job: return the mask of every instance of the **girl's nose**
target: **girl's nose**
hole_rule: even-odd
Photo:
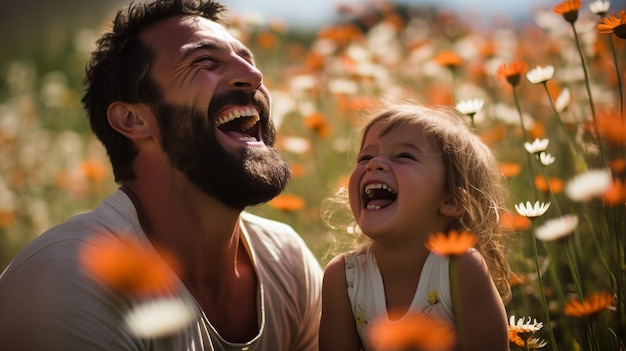
[[[375,157],[371,159],[370,160],[366,166],[366,171],[370,172],[375,171],[384,171],[388,170],[388,165],[383,160],[381,157]]]

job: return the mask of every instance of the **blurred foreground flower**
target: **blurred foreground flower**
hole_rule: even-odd
[[[476,244],[477,240],[475,235],[465,231],[463,232],[459,232],[452,230],[447,235],[443,232],[439,232],[429,235],[429,238],[425,245],[427,249],[436,254],[443,256],[457,256],[463,254],[470,248]]]
[[[565,305],[564,313],[569,316],[576,317],[582,317],[591,316],[611,307],[614,300],[614,293],[599,292],[598,293],[594,293],[586,297],[582,302],[576,299],[571,300]]]
[[[195,310],[193,305],[185,299],[168,297],[169,298],[160,298],[153,300],[149,300],[136,306],[126,314],[126,325],[134,334],[141,338],[152,338],[164,336],[174,333],[190,324],[195,318]]]
[[[454,331],[447,325],[439,321],[436,318],[423,314],[406,316],[398,320],[390,320],[385,316],[376,321],[372,324],[372,328],[370,336],[370,342],[374,350],[379,351],[406,350],[408,349],[423,350],[448,350],[453,348],[456,343],[456,337]]]
[[[614,113],[602,113],[598,115],[597,122],[597,128],[598,138],[610,145],[619,146],[626,145],[626,123],[618,111]]]
[[[594,198],[602,196],[610,187],[612,183],[612,177],[609,169],[601,169],[599,170],[591,170],[580,174],[571,179],[566,186],[566,193],[572,200],[580,202],[588,201]]]
[[[626,203],[626,188],[620,179],[614,179],[612,184],[607,191],[603,194],[602,199],[604,203],[608,206],[618,206],[622,205]]]
[[[174,258],[163,252],[158,253],[142,246],[137,240],[124,236],[120,236],[115,238],[107,237],[98,238],[94,243],[90,242],[83,247],[80,258],[85,272],[96,280],[112,289],[122,293],[142,295],[147,294],[157,294],[169,292],[177,282],[173,271],[177,269],[177,264]]]
[[[283,211],[290,212],[297,211],[305,207],[305,203],[304,199],[298,196],[286,194],[281,194],[270,200],[268,204],[272,207]]]
[[[548,220],[536,229],[536,238],[543,241],[550,241],[559,239],[566,236],[570,234],[577,228],[579,220],[577,215],[565,215],[558,218]]]

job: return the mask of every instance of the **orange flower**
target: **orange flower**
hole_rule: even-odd
[[[436,55],[435,60],[439,65],[452,69],[456,68],[462,64],[462,58],[456,53],[452,51],[447,50],[443,50]]]
[[[108,170],[109,170],[108,166],[107,166],[101,162],[94,160],[85,160],[80,163],[80,168],[87,178],[91,180],[96,182],[100,182],[104,180],[109,174]]]
[[[558,4],[553,7],[553,11],[558,14],[562,14],[565,20],[573,24],[577,19],[579,10],[582,6],[582,0],[566,0]]]
[[[173,257],[163,252],[158,253],[141,245],[138,241],[126,236],[118,236],[117,238],[103,237],[84,245],[80,254],[80,261],[87,274],[110,288],[119,292],[133,294],[158,293],[167,293],[175,284],[175,277],[171,271],[177,271],[178,266]]]
[[[617,175],[618,175],[622,174],[626,172],[626,159],[616,159],[609,162],[608,161],[608,165],[611,170],[612,174]]]
[[[521,166],[519,163],[509,162],[504,162],[499,164],[499,167],[500,171],[504,177],[508,178],[513,177],[517,175],[521,172]]]
[[[626,201],[626,188],[620,179],[614,179],[611,187],[603,194],[602,199],[604,203],[610,206],[614,206],[623,205]]]
[[[548,181],[544,176],[538,174],[535,178],[535,185],[538,190],[545,193],[550,191],[554,194],[558,194],[562,192],[564,188],[564,184],[563,180],[557,177],[550,177]]]
[[[533,125],[529,128],[528,132],[528,136],[530,140],[539,139],[543,139],[545,134],[545,128],[542,123],[533,123]]]
[[[531,224],[531,220],[524,216],[507,212],[501,212],[499,221],[500,225],[510,230],[517,231],[522,231],[530,228]]]
[[[527,284],[530,280],[528,276],[524,274],[518,274],[512,273],[509,277],[509,283],[511,286],[515,286]]]
[[[289,166],[290,166],[291,174],[293,178],[301,178],[306,174],[305,167],[305,166],[299,163],[290,163]]]
[[[497,70],[497,75],[504,78],[513,86],[517,86],[521,81],[521,76],[526,72],[527,68],[527,64],[522,61],[514,61],[508,64],[504,63],[499,66]]]
[[[621,117],[619,113],[614,113],[604,112],[606,113],[599,114],[597,120],[597,126],[599,137],[611,145],[617,146],[622,145],[626,143],[626,123]]]
[[[425,245],[427,249],[436,254],[443,256],[455,256],[463,254],[477,242],[476,236],[466,231],[460,232],[452,230],[447,235],[443,232],[439,232],[429,235],[429,238]]]
[[[330,132],[330,128],[328,123],[326,119],[322,113],[317,112],[310,115],[306,117],[304,122],[306,127],[311,130],[317,135],[323,138],[329,137]]]
[[[15,221],[16,217],[15,211],[13,210],[0,210],[0,228],[7,228],[11,226]]]
[[[599,32],[607,34],[614,33],[617,37],[622,39],[626,39],[626,11],[622,9],[619,13],[619,18],[615,17],[615,16],[612,12],[608,18],[603,18],[603,23],[598,24],[598,28]]]
[[[424,314],[420,314],[406,317],[402,319],[391,321],[386,318],[381,318],[373,322],[370,337],[370,341],[375,350],[389,350],[412,349],[426,350],[437,349],[453,349],[457,340],[453,329],[433,317],[428,316]]]
[[[332,26],[325,28],[321,29],[318,35],[319,39],[328,39],[334,41],[340,45],[346,45],[352,41],[356,40],[362,37],[364,35],[361,31],[356,25],[352,24],[348,24],[344,25],[340,25]]]
[[[263,49],[269,50],[270,49],[275,49],[278,45],[279,44],[279,40],[275,34],[269,31],[263,31],[259,33],[258,34],[256,39],[259,46]]]
[[[525,342],[524,341],[518,334],[515,330],[509,329],[508,332],[509,339],[509,343],[513,346],[514,345],[518,347],[523,347],[525,346]]]
[[[272,207],[283,211],[290,212],[297,211],[301,209],[305,206],[305,202],[303,198],[293,195],[286,194],[282,194],[277,196],[267,203]]]
[[[603,292],[598,292],[590,295],[581,302],[576,299],[569,300],[564,309],[565,314],[569,316],[581,318],[581,317],[592,316],[600,312],[605,309],[610,308],[614,300],[614,294]]]

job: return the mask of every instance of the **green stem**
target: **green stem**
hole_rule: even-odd
[[[619,64],[615,47],[612,36],[609,34],[607,37],[610,45],[615,66],[617,78],[619,95],[620,111],[622,119],[624,118],[623,92],[622,82],[620,69],[619,68]]]
[[[531,221],[531,240],[535,262],[536,273],[539,286],[540,295],[542,303],[542,308],[544,313],[545,323],[546,328],[549,332],[550,340],[552,345],[552,349],[556,351],[559,350],[555,339],[553,330],[551,326],[550,319],[550,314],[548,308],[542,279],[541,275],[539,262],[538,257],[538,253],[535,234],[535,227],[534,218]]]
[[[575,144],[569,132],[564,124],[556,107],[553,100],[550,95],[549,90],[547,86],[547,82],[544,82],[543,85],[547,94],[550,105],[555,115],[557,121],[562,130],[568,145],[576,161],[576,166],[579,171],[586,170],[586,163],[583,157],[581,157]]]
[[[529,142],[528,134],[525,125],[519,101],[515,87],[513,85],[513,95],[515,104],[519,115],[520,121],[521,126],[524,134],[524,140]],[[536,198],[539,199],[539,194],[537,189],[534,183],[533,174],[534,176],[533,168],[533,164],[531,154],[527,152],[527,160],[530,173],[531,181],[531,186],[534,190]]]
[[[603,163],[606,165],[606,159],[602,145],[599,139],[600,139],[599,130],[598,126],[596,113],[590,86],[590,81],[588,72],[585,61],[584,56],[578,35],[575,26],[574,22],[570,22],[574,35],[577,49],[580,57],[585,79],[585,85],[589,100],[593,121],[594,131],[598,140],[598,144]]]
[[[465,330],[465,321],[463,315],[463,310],[461,304],[459,286],[457,278],[458,277],[457,268],[456,256],[449,256],[449,264],[451,291],[452,301],[455,318],[456,321],[457,331],[459,341],[458,345],[460,350],[465,350],[467,346],[467,336]]]

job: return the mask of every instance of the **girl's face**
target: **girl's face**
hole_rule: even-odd
[[[409,238],[423,240],[431,233],[445,230],[450,222],[449,209],[451,197],[446,187],[446,169],[443,162],[440,149],[432,138],[426,137],[422,127],[414,125],[405,125],[394,127],[385,134],[381,135],[383,128],[379,123],[373,125],[365,137],[349,182],[349,193],[350,207],[361,230],[369,237],[376,241],[398,240],[399,245]]]

